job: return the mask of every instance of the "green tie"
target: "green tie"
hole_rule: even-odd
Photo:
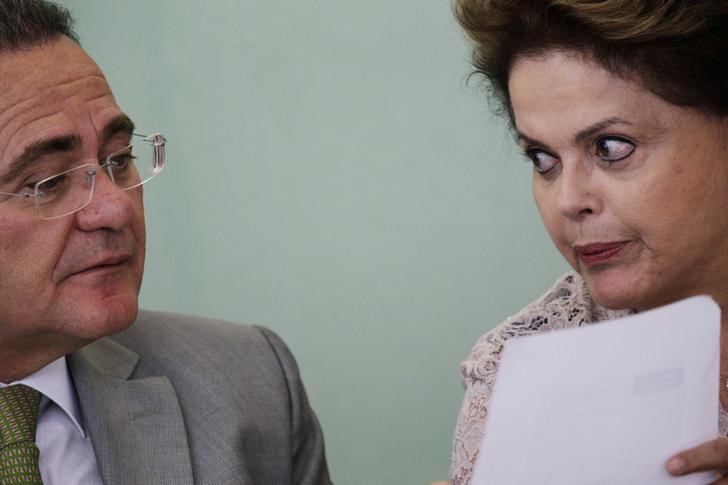
[[[21,484],[31,484],[42,485],[42,481],[39,467],[39,450],[35,443],[35,437],[41,394],[37,391],[25,385],[13,385],[0,390],[0,485]]]

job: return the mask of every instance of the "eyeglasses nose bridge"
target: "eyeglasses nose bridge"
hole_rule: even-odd
[[[99,169],[101,169],[105,171],[112,183],[116,184],[115,178],[113,173],[112,162],[108,160],[107,160],[103,163],[99,164]]]
[[[97,170],[94,166],[94,168],[89,168],[84,171],[87,177],[87,182],[91,186],[87,189],[89,194],[85,202],[79,207],[73,211],[68,214],[76,213],[82,210],[91,204],[92,201],[95,194],[96,180]],[[57,217],[53,217],[52,219]]]
[[[96,196],[97,174],[100,169],[107,173],[112,186],[112,190],[119,190],[125,193],[125,190],[119,187],[116,183],[113,174],[112,165],[108,162],[107,162],[92,168],[90,168],[85,172],[89,178],[90,187],[89,190],[90,195],[84,204],[75,211],[76,212],[83,210],[91,204],[95,196]]]

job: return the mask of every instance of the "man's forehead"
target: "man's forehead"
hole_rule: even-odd
[[[101,132],[107,122],[121,114],[105,78],[96,65],[77,44],[64,36],[53,42],[24,51],[0,54],[0,78],[5,88],[0,93],[0,162],[16,155],[28,144],[48,136],[66,136],[70,135],[86,138],[95,131]]]
[[[58,102],[75,94],[84,94],[88,96],[99,96],[105,93],[111,94],[110,88],[98,66],[75,44],[68,45],[59,41],[59,45],[34,47],[26,51],[0,54],[0,80],[4,88],[0,92],[0,116],[11,110],[30,109],[34,104]]]
[[[45,43],[30,47],[0,53],[0,77],[4,85],[4,90],[9,90],[9,94],[22,91],[17,89],[19,85],[31,90],[39,89],[58,84],[65,79],[69,80],[96,75],[103,79],[103,75],[96,64],[80,46],[70,39],[64,36],[58,38]]]
[[[59,136],[74,136],[85,141],[91,141],[101,136],[110,123],[123,114],[110,93],[98,90],[84,89],[84,95],[74,92],[65,97],[60,93],[55,93],[52,102],[48,97],[42,96],[32,97],[0,114],[0,165],[5,160],[15,158],[28,144]]]

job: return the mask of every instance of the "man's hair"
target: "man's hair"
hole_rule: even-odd
[[[473,42],[472,64],[490,83],[491,94],[497,111],[508,114],[513,124],[513,115],[508,88],[509,75],[514,62],[520,58],[537,55],[549,50],[560,50],[580,54],[615,75],[637,83],[663,99],[675,105],[694,108],[718,116],[728,116],[728,4],[727,0],[453,0],[454,14]]]
[[[0,0],[0,52],[14,51],[19,49],[41,45],[58,37],[64,35],[78,42],[78,38],[73,29],[73,18],[68,10],[52,2],[44,0]]]

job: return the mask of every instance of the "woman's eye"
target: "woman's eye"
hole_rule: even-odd
[[[596,142],[596,156],[605,161],[611,162],[621,160],[631,155],[635,149],[635,145],[631,142],[623,138],[617,137],[601,137]]]
[[[525,153],[526,157],[531,160],[536,171],[541,174],[544,174],[548,172],[555,166],[556,166],[559,160],[555,157],[540,149],[528,149]]]

